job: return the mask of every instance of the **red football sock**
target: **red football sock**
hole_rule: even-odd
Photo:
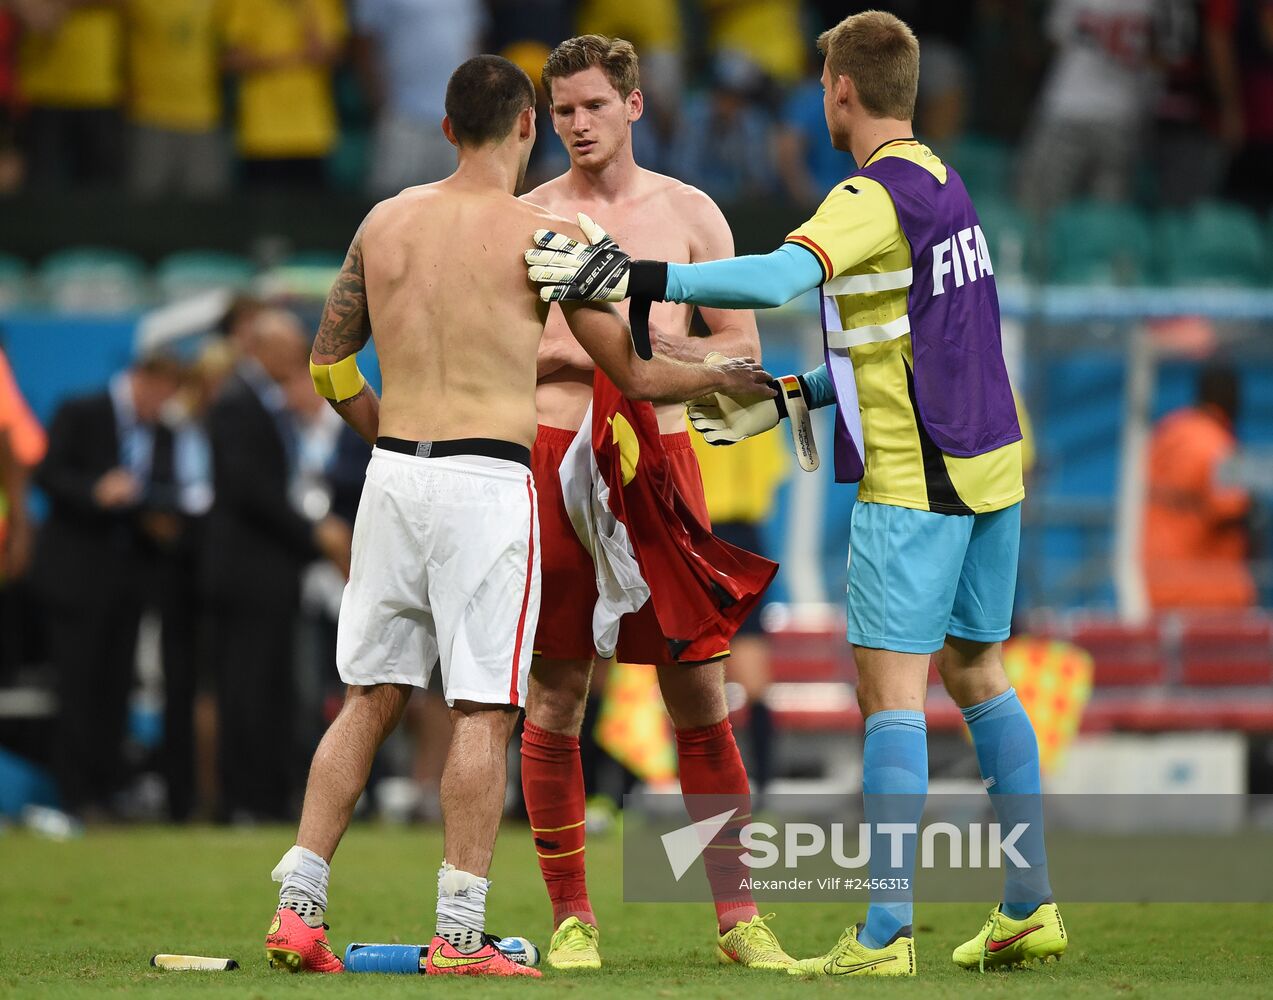
[[[585,795],[578,738],[545,730],[528,721],[524,725],[521,748],[523,793],[542,874],[552,903],[554,927],[572,915],[595,926],[596,922],[587,893],[585,866]]]
[[[750,871],[740,860],[739,830],[750,820],[751,803],[748,778],[729,722],[728,718],[712,726],[676,730],[676,735],[681,787],[690,819],[697,821],[734,809],[734,815],[703,853],[721,933],[757,915],[758,911],[749,889],[739,888],[750,876]]]

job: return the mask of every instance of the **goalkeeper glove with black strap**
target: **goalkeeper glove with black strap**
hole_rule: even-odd
[[[665,300],[667,262],[634,260],[598,225],[585,214],[578,213],[578,222],[589,242],[583,243],[551,230],[537,230],[534,235],[535,247],[525,252],[529,278],[539,286],[542,301],[595,301],[618,302],[631,297],[629,319],[636,354],[647,361],[654,355],[648,327],[650,302]]]

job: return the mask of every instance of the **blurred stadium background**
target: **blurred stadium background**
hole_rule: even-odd
[[[0,380],[8,521],[0,625],[0,814],[59,836],[82,820],[281,821],[293,815],[310,751],[340,696],[331,651],[340,575],[309,543],[278,544],[282,591],[263,595],[251,574],[212,585],[211,519],[250,516],[232,508],[236,445],[211,429],[246,324],[295,321],[309,334],[352,232],[377,196],[449,173],[451,158],[438,127],[446,78],[475,51],[504,52],[535,77],[551,45],[579,31],[623,35],[638,45],[649,110],[634,133],[637,161],[702,187],[723,205],[741,253],[772,249],[854,165],[826,142],[812,38],[847,14],[869,7],[891,9],[915,27],[923,49],[917,134],[966,178],[990,243],[1003,306],[1005,353],[1032,432],[1012,674],[1043,737],[1049,788],[1072,791],[1273,792],[1273,580],[1269,554],[1273,469],[1273,4],[1266,0],[962,0],[855,3],[737,0],[0,0],[0,328],[13,380]],[[772,754],[741,741],[766,790],[856,790],[860,723],[841,611],[852,488],[793,470],[778,440],[730,458],[713,453],[707,474],[721,520],[757,520],[782,570],[752,654],[769,667],[736,691],[738,729],[775,728]],[[139,471],[140,502],[90,520],[93,552],[50,554],[49,507],[67,452],[46,449],[46,437],[89,447],[60,408],[130,370],[157,394],[177,459]],[[290,491],[268,499],[278,524],[302,515],[352,517],[365,453],[286,371],[277,376],[279,453],[288,455]],[[637,780],[669,782],[670,750],[650,677],[638,668],[613,669],[597,703],[589,782],[612,799]],[[399,821],[433,817],[446,718],[434,695],[382,755],[365,808]],[[769,370],[808,370],[822,354],[815,302],[758,315]],[[936,686],[930,700],[934,790],[977,781],[956,708]],[[263,610],[283,624],[285,660],[246,670],[225,633]],[[544,110],[529,186],[566,169]],[[279,747],[273,773],[243,773],[260,742]]]

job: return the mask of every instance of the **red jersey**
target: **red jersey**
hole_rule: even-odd
[[[595,373],[592,413],[592,444],[597,467],[610,490],[609,504],[612,514],[626,526],[633,553],[651,593],[650,602],[673,659],[683,662],[700,662],[724,655],[735,632],[763,595],[778,570],[776,563],[717,539],[706,522],[676,489],[652,404],[627,400],[600,370]]]

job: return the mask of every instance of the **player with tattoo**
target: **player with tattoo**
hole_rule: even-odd
[[[459,168],[446,180],[410,189],[374,207],[358,231],[327,302],[310,361],[316,388],[369,443],[375,443],[354,531],[351,572],[340,614],[336,656],[347,700],[314,754],[297,840],[273,871],[283,888],[265,948],[272,964],[291,970],[342,971],[323,931],[330,863],[364,787],[375,752],[401,716],[413,686],[424,687],[437,661],[455,729],[441,784],[445,856],[438,875],[437,922],[426,968],[429,974],[540,975],[500,954],[485,927],[487,876],[504,801],[507,744],[525,699],[540,587],[537,503],[529,453],[536,435],[536,355],[549,309],[527,279],[520,250],[531,233],[550,224],[582,241],[583,231],[512,194],[522,180],[535,136],[534,87],[522,71],[498,56],[477,56],[458,67],[448,86],[443,130],[458,150]],[[637,359],[626,322],[610,306],[570,305],[563,312],[578,343],[630,398],[680,402],[713,391],[764,392],[769,376],[750,359],[691,364],[665,358]],[[379,399],[358,370],[355,356],[372,336],[374,323],[384,396]]]

